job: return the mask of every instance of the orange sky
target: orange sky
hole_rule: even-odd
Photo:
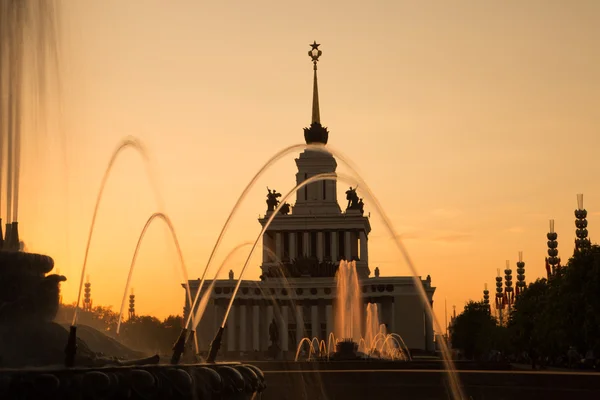
[[[434,308],[442,319],[444,299],[459,310],[467,299],[479,299],[485,282],[492,287],[497,270],[524,251],[528,281],[542,275],[549,218],[555,218],[562,259],[573,253],[575,193],[584,193],[592,241],[600,231],[600,163],[595,161],[600,144],[600,23],[600,3],[596,1],[510,0],[501,2],[459,1],[200,2],[196,1],[66,1],[61,2],[60,93],[50,94],[46,129],[27,133],[24,144],[19,230],[30,251],[49,253],[68,280],[63,286],[66,301],[74,299],[96,193],[112,150],[125,135],[135,135],[148,147],[165,204],[176,228],[191,277],[199,277],[220,229],[245,184],[269,157],[283,147],[304,141],[302,129],[310,123],[312,75],[308,44],[317,39],[323,51],[319,68],[321,120],[330,130],[329,142],[353,160],[400,232],[407,235],[406,244],[422,276],[430,274],[437,289]],[[119,304],[133,251],[142,226],[157,206],[139,155],[127,150],[114,168],[99,214],[88,265],[95,304]],[[138,312],[161,316],[181,312],[183,297],[178,259],[160,221],[146,236],[134,276]],[[296,181],[292,154],[267,173],[245,201],[220,252],[220,260],[239,243],[254,239],[261,229],[256,217],[265,211],[266,185],[285,193]],[[371,269],[379,265],[383,275],[407,275],[407,269],[373,213],[370,246]],[[255,279],[260,275],[256,258],[247,277]],[[241,253],[232,267],[236,274],[245,255]]]

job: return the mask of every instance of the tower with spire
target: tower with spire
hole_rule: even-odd
[[[280,203],[281,193],[267,186],[267,210],[257,219],[263,227],[273,217],[262,238],[263,250],[260,281],[243,280],[228,317],[223,339],[222,352],[239,358],[239,352],[256,351],[273,356],[272,349],[281,349],[283,359],[294,359],[298,344],[306,337],[316,337],[327,342],[329,334],[334,332],[338,306],[336,273],[342,261],[355,261],[362,302],[366,310],[368,303],[377,304],[379,323],[386,325],[388,333],[400,334],[409,348],[434,351],[433,321],[416,289],[413,276],[381,276],[378,270],[372,278],[369,262],[368,236],[371,230],[369,217],[365,214],[359,189],[352,187],[346,190],[346,199],[339,203],[336,179],[311,182],[297,191],[293,204]],[[318,174],[336,174],[337,161],[327,148],[330,137],[328,129],[322,125],[317,71],[323,52],[316,41],[310,44],[309,56],[312,66],[312,104],[310,124],[303,130],[306,147],[295,160],[297,170],[294,181],[287,182],[284,192]],[[206,309],[195,335],[201,345],[213,342],[216,332],[220,332],[221,322],[231,299],[231,292],[237,283],[232,274],[230,279],[216,280],[210,295],[215,305]],[[203,287],[199,289],[199,280],[189,280],[192,299],[198,291],[209,290],[213,282],[206,280]],[[435,290],[430,277],[420,280],[431,305]],[[269,337],[273,331],[277,332],[275,343],[270,343]],[[184,308],[184,316],[190,312],[189,308]]]
[[[368,264],[368,235],[371,229],[369,218],[364,215],[363,204],[354,187],[347,191],[348,201],[347,206],[344,211],[338,202],[337,193],[337,180],[324,180],[308,184],[296,192],[295,204],[291,206],[289,212],[277,216],[263,236],[264,251],[262,269],[264,279],[280,274],[279,262],[312,264],[315,271],[324,263],[330,263],[332,272],[341,260],[356,261],[358,274],[365,279],[371,274]],[[310,46],[308,53],[313,66],[312,109],[310,126],[304,129],[304,139],[306,144],[326,147],[329,139],[329,130],[321,124],[321,116],[317,70],[322,54],[321,45],[315,41]],[[337,168],[336,159],[329,152],[306,148],[295,161],[297,167],[296,184],[300,184],[307,179],[319,174],[335,173]],[[271,207],[259,221],[264,226],[272,211]],[[305,272],[306,276],[317,276],[312,273]]]

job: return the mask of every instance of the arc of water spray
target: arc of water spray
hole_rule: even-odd
[[[228,258],[243,247],[248,246],[252,246],[253,242],[246,242],[239,245],[231,251],[223,262],[218,269],[213,280],[213,282],[202,297],[199,305],[193,320],[192,327],[192,331],[196,331],[208,303],[210,296],[211,291],[214,286],[215,280],[218,277]],[[274,259],[278,259],[275,253],[267,247],[263,246],[263,250],[270,254]],[[292,294],[293,292],[286,279],[283,283]],[[282,266],[281,260],[277,261]]]
[[[429,312],[437,330],[439,331],[439,324],[437,318],[434,314],[413,262],[404,246],[379,202],[374,196],[370,188],[360,176],[353,164],[340,151],[336,150],[331,146],[326,147],[321,144],[299,144],[286,147],[270,158],[258,171],[246,187],[234,206],[226,222],[223,227],[207,263],[203,276],[205,276],[213,257],[216,252],[232,218],[235,214],[239,205],[258,179],[272,164],[293,151],[300,150],[313,150],[333,155],[345,164],[357,178],[357,185],[362,186],[375,207],[379,212],[386,228],[393,238],[399,250],[413,275],[413,279],[416,288],[424,303],[427,312]],[[450,380],[450,388],[454,398],[465,398],[458,382],[458,378],[454,372],[454,367],[449,355],[449,350],[447,344],[442,341],[441,343],[444,365],[449,372]],[[277,211],[284,202],[283,200],[276,209]],[[187,321],[186,326],[190,323]],[[196,303],[197,299],[193,301]]]
[[[219,275],[224,267],[229,261],[232,256],[241,249],[247,246],[251,246],[253,242],[244,242],[233,248],[225,258],[215,273],[215,277],[212,281],[208,288],[205,292],[201,299],[196,312],[193,319],[192,330],[195,331],[202,317],[207,305],[214,286]],[[200,292],[201,288],[200,286],[197,291]],[[189,312],[193,313],[193,310]]]
[[[191,293],[189,283],[187,270],[182,251],[173,225],[169,217],[163,213],[158,212],[153,214],[149,217],[142,230],[135,248],[130,266],[123,297],[120,309],[118,322],[116,332],[118,336],[122,320],[122,316],[125,308],[126,300],[127,299],[135,265],[142,242],[148,229],[154,220],[159,219],[164,221],[169,229],[179,257],[180,266],[181,270],[187,290],[188,302],[191,302]]]
[[[231,298],[222,322],[221,328],[224,328],[229,314],[233,305],[233,302],[241,285],[243,276],[255,249],[259,241],[274,219],[278,215],[279,211],[289,197],[290,197],[303,187],[311,183],[323,180],[336,180],[338,176],[334,173],[326,173],[322,174],[319,174],[309,178],[297,185],[285,195],[282,198],[280,202],[275,209],[270,215],[254,243],[248,256],[242,268]]]
[[[240,285],[245,269],[258,241],[279,211],[287,199],[300,188],[309,183],[322,180],[333,180],[338,179],[355,182],[361,185],[369,200],[372,201],[375,208],[381,216],[385,227],[393,238],[397,247],[409,268],[416,288],[424,303],[425,309],[431,316],[437,330],[440,331],[440,326],[431,306],[424,288],[413,262],[386,214],[381,205],[369,187],[349,161],[338,151],[333,150],[331,147],[327,148],[323,145],[295,145],[283,150],[275,155],[259,172],[260,173],[268,166],[270,161],[282,157],[282,153],[296,147],[302,147],[334,155],[346,165],[356,177],[352,178],[339,174],[322,174],[316,175],[306,180],[298,185],[283,197],[281,201],[269,218],[260,233],[242,270],[231,299],[220,330],[217,334],[217,338],[224,328],[227,318]],[[450,380],[450,389],[454,398],[460,399],[464,398],[453,364],[449,356],[449,350],[446,343],[442,341],[441,345],[444,356],[443,361],[448,373]]]
[[[288,198],[295,193],[301,188],[313,182],[326,179],[332,180],[336,179],[336,173],[327,173],[325,174],[320,174],[307,179],[294,187],[291,191],[284,195],[280,202],[272,212],[255,241],[245,262],[242,268],[231,298],[226,311],[221,325],[212,343],[207,360],[209,362],[214,362],[221,342],[222,335],[224,331],[226,322],[236,296],[241,284],[242,278],[258,242],[275,217],[276,217]]]
[[[91,241],[100,204],[103,194],[105,186],[107,182],[115,162],[118,157],[126,148],[130,147],[136,149],[142,157],[145,163],[148,175],[155,192],[155,196],[160,210],[164,209],[162,200],[156,184],[153,179],[153,172],[150,167],[150,162],[145,148],[140,141],[133,137],[127,137],[120,143],[114,151],[101,182],[91,221],[83,262],[77,299],[71,326],[75,327],[77,323],[78,313],[80,306],[81,297],[89,252]]]
[[[437,331],[441,331],[440,325],[429,301],[426,293],[415,266],[404,245],[400,239],[383,208],[365,181],[360,176],[356,169],[342,153],[329,147],[327,149],[322,145],[310,145],[309,147],[319,151],[332,154],[343,162],[351,171],[355,175],[355,179],[367,195],[369,201],[373,202],[374,207],[379,213],[385,226],[389,233],[394,239],[396,246],[407,264],[412,275],[415,286],[424,303],[425,309],[431,316]],[[461,399],[465,398],[452,362],[447,344],[441,340],[444,366],[448,370],[450,389],[454,398]]]
[[[302,149],[306,149],[307,146],[303,144],[299,144],[286,147],[270,158],[259,170],[253,177],[244,189],[232,209],[224,224],[215,244],[209,256],[206,266],[200,279],[200,286],[201,288],[204,284],[207,272],[227,230],[240,205],[256,182],[271,165],[293,151]],[[196,293],[191,309],[193,310],[199,298],[199,292]],[[189,327],[191,320],[191,315],[187,319],[184,329]]]

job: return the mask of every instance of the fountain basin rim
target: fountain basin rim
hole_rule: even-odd
[[[41,367],[21,368],[0,368],[0,375],[4,373],[44,373],[67,372],[87,372],[91,371],[108,372],[115,370],[123,371],[129,369],[146,369],[144,370],[155,369],[174,368],[176,369],[198,367],[206,367],[211,368],[224,367],[232,367],[244,365],[248,363],[234,362],[219,362],[217,363],[204,363],[182,364],[171,364],[167,363],[163,364],[124,365],[123,366],[115,365],[93,367],[74,367],[68,368],[62,365]]]

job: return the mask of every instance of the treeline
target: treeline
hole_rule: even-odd
[[[549,279],[539,279],[528,285],[527,289],[517,298],[505,326],[500,326],[497,320],[482,302],[469,302],[462,313],[455,320],[450,328],[452,348],[461,350],[465,358],[474,359],[484,359],[492,357],[498,352],[512,361],[523,361],[558,366],[572,366],[579,365],[583,359],[593,364],[600,355],[600,247],[596,245],[582,251],[577,251],[565,266]]]
[[[135,316],[122,322],[118,337],[116,333],[119,314],[113,311],[111,307],[97,306],[88,311],[80,311],[78,315],[78,325],[84,325],[93,328],[114,339],[133,350],[149,354],[169,354],[182,329],[183,323],[181,316],[169,316],[162,321],[155,317],[149,316]],[[75,309],[74,305],[61,305],[55,321],[66,326],[71,323]]]

